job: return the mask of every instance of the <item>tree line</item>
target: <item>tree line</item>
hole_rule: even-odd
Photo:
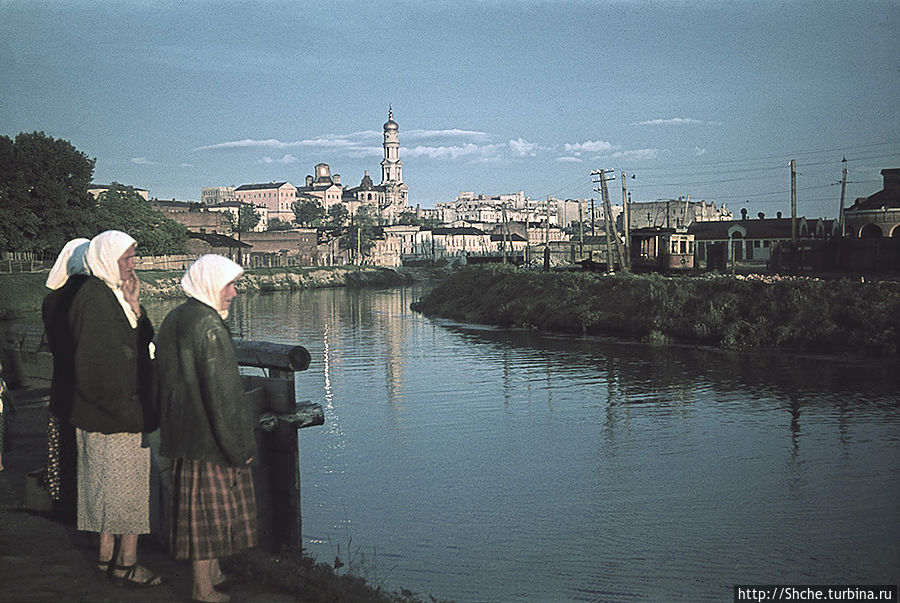
[[[30,252],[40,256],[56,254],[68,240],[78,237],[91,237],[105,230],[114,229],[128,232],[138,242],[137,251],[142,256],[185,254],[188,233],[185,227],[151,206],[133,187],[114,183],[95,198],[89,191],[96,162],[66,140],[53,138],[41,132],[19,133],[15,138],[0,135],[0,252]],[[274,218],[268,225],[269,230],[289,229],[296,226],[336,228],[342,235],[341,246],[369,251],[373,243],[376,228],[385,224],[375,207],[363,206],[352,216],[345,205],[338,203],[325,209],[318,200],[296,201],[293,205],[294,225]],[[235,215],[228,212],[232,233],[239,235],[254,230],[261,218],[251,204],[243,204]],[[413,210],[400,213],[398,224],[423,225]]]
[[[114,183],[96,198],[89,192],[96,160],[78,150],[66,140],[52,138],[41,132],[19,133],[14,139],[0,135],[0,251],[32,253],[46,255],[57,253],[68,240],[78,237],[91,237],[103,231],[113,229],[125,231],[136,239],[140,255],[164,255],[186,253],[187,231],[185,227],[156,210],[132,187]]]

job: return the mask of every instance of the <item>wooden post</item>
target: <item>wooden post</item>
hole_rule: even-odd
[[[286,547],[298,550],[302,548],[301,490],[298,428],[324,424],[324,412],[321,405],[308,403],[297,404],[295,400],[294,372],[308,369],[310,354],[304,347],[262,342],[234,341],[235,349],[239,364],[267,369],[270,376],[243,376],[246,391],[257,417],[257,439],[260,461],[254,468],[254,479],[257,491],[259,528],[262,544],[273,552]]]

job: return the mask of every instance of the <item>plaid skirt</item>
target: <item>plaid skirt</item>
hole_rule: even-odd
[[[249,466],[238,467],[217,465],[210,462],[178,458],[173,463],[173,509],[171,541],[172,554],[177,559],[203,560],[224,557],[257,544],[257,518],[252,476]]]

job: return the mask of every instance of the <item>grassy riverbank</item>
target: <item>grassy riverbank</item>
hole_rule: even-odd
[[[409,269],[393,269],[378,267],[331,266],[327,267],[293,267],[248,269],[238,283],[239,292],[294,290],[328,287],[379,287],[406,284],[422,275]],[[0,274],[0,320],[13,320],[27,315],[32,323],[48,291],[45,286],[47,271],[32,273]],[[147,299],[166,299],[179,297],[183,295],[180,285],[183,270],[165,271],[138,271],[142,286],[142,298]]]
[[[605,275],[577,272],[544,272],[500,266],[465,268],[448,278],[412,307],[420,313],[468,322],[586,334],[616,336],[656,343],[687,343],[738,349],[776,347],[815,353],[861,353],[883,356],[897,356],[900,331],[900,283],[798,278],[717,276],[669,278],[658,275]]]

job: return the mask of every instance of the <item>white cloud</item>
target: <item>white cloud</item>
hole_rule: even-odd
[[[659,154],[659,149],[635,149],[637,150],[618,151],[614,153],[603,156],[603,158],[612,159],[646,160],[656,158]]]
[[[141,165],[157,165],[157,162],[149,160],[145,157],[135,157],[130,160],[132,164]]]
[[[513,155],[519,157],[532,156],[532,157],[536,155],[536,151],[540,148],[538,144],[527,142],[520,137],[519,139],[509,141],[509,148]]]
[[[611,150],[615,147],[610,143],[605,141],[592,141],[588,140],[588,141],[572,144],[567,142],[564,146],[564,149],[568,152],[575,152],[576,154],[580,152],[599,152]]]
[[[584,161],[581,158],[576,156],[562,156],[555,159],[556,162],[570,162],[574,163],[577,162],[579,163]]]
[[[488,138],[488,134],[480,131],[473,131],[457,129],[429,130],[419,129],[404,131],[399,132],[402,138],[442,138],[465,137],[480,139],[484,139]]]
[[[477,157],[481,158],[495,156],[502,145],[478,145],[470,143],[464,145],[444,146],[428,146],[422,145],[402,149],[401,156],[420,157],[424,156],[434,159],[455,159],[463,157]]]
[[[632,126],[679,125],[721,125],[717,122],[705,121],[692,118],[668,118],[666,119],[654,119],[631,123]]]
[[[279,159],[274,159],[270,157],[264,157],[258,161],[259,163],[272,164],[283,164],[287,165],[292,164],[297,162],[297,158],[291,154],[286,154]]]

